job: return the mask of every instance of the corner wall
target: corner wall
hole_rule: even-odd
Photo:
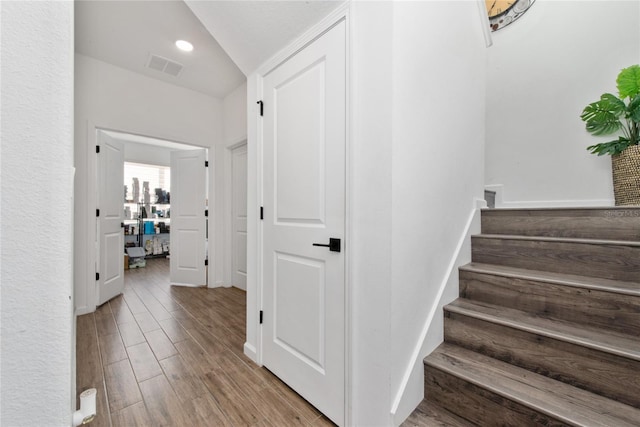
[[[217,189],[216,181],[223,179],[216,158],[216,146],[220,144],[222,137],[222,100],[170,84],[76,53],[75,108],[75,163],[76,167],[75,240],[75,283],[76,309],[79,314],[93,311],[95,307],[95,282],[92,278],[94,273],[90,266],[95,248],[88,240],[95,227],[95,219],[87,213],[95,209],[95,197],[89,185],[95,178],[95,157],[91,130],[96,127],[142,135],[209,148],[209,163],[217,166],[209,174],[209,189]],[[213,260],[210,246],[209,277],[210,287],[222,281],[222,254],[215,247]],[[215,240],[218,235],[222,235],[217,219],[222,216],[222,203],[217,203],[217,198],[223,196],[216,193],[209,202],[216,217],[216,228],[210,229],[209,238]]]
[[[426,2],[395,2],[394,9],[393,78],[392,223],[391,351],[392,355],[391,376],[392,409],[395,424],[401,422],[423,398],[422,358],[442,342],[442,312],[436,310],[434,318],[428,318],[433,307],[441,304],[440,297],[455,299],[457,292],[457,271],[451,271],[458,256],[468,260],[468,252],[461,255],[457,252],[469,238],[465,231],[476,208],[475,199],[483,199],[484,151],[485,125],[484,121],[486,50],[483,36],[481,15],[477,2],[461,1],[430,1]]]
[[[349,25],[351,41],[350,104],[351,115],[349,123],[351,128],[348,157],[348,197],[347,236],[351,239],[345,241],[350,272],[347,282],[351,311],[351,358],[348,362],[350,370],[351,425],[359,426],[391,425],[389,407],[391,399],[390,374],[392,361],[390,343],[392,331],[390,302],[392,289],[392,164],[393,130],[392,126],[393,98],[392,76],[393,66],[393,13],[396,2],[354,1],[352,5]]]
[[[0,224],[1,244],[0,337],[0,424],[21,426],[30,425],[64,426],[70,424],[75,404],[75,368],[74,364],[75,330],[72,295],[73,241],[73,2],[34,2],[4,1],[0,3],[1,107],[1,192],[2,215]]]
[[[596,100],[605,92],[616,93],[615,80],[620,69],[640,62],[640,3],[636,1],[557,1],[538,1],[517,21],[493,34],[494,45],[488,49],[487,109],[486,184],[499,191],[505,207],[538,206],[582,206],[613,205],[613,198],[610,156],[594,156],[585,149],[589,145],[614,139],[605,137],[599,139],[588,134],[579,116],[586,105]]]

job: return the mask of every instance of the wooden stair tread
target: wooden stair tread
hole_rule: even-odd
[[[640,296],[640,283],[636,282],[621,281],[587,276],[550,272],[491,264],[473,262],[459,268],[460,270],[493,275],[539,281],[562,285],[634,296]]]
[[[436,404],[423,400],[409,417],[400,425],[403,427],[470,427],[474,425],[450,412]]]
[[[638,426],[640,418],[640,410],[529,371],[459,347],[444,343],[423,360],[427,369],[431,367],[448,373],[492,392],[573,426],[591,426],[612,427]]]
[[[640,242],[636,241],[620,240],[596,239],[587,238],[565,237],[533,236],[504,234],[479,234],[472,237],[477,238],[494,239],[509,240],[532,241],[558,242],[577,243],[595,245],[622,246],[640,247]]]
[[[626,336],[620,333],[599,330],[582,325],[578,326],[569,322],[541,317],[512,309],[460,298],[444,307],[446,311],[451,312],[510,327],[559,340],[564,341],[638,361],[640,361],[640,340],[635,337]]]

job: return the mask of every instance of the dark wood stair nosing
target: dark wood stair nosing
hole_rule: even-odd
[[[549,211],[547,212],[578,211],[623,211],[627,210],[632,211],[638,211],[640,216],[640,206],[603,206],[601,207],[595,206],[589,207],[543,207],[521,208],[513,208],[505,207],[492,209],[486,208],[481,209],[482,213],[489,212],[499,215],[502,213],[517,212],[542,212]]]
[[[525,241],[540,241],[547,242],[572,243],[590,245],[623,246],[640,247],[640,242],[636,241],[619,240],[597,239],[587,238],[565,237],[535,236],[510,234],[488,234],[480,233],[472,236],[472,239],[510,240]]]
[[[488,322],[557,340],[564,341],[579,346],[629,359],[640,362],[640,350],[634,351],[631,349],[620,347],[615,347],[607,343],[599,341],[585,339],[569,332],[560,332],[551,328],[537,325],[527,324],[521,321],[506,319],[490,314],[479,312],[467,307],[456,305],[456,303],[464,299],[459,299],[444,307],[445,312],[450,312]],[[569,322],[539,317],[537,319],[551,322],[555,325],[561,325],[574,326]],[[499,308],[505,313],[510,313],[518,310],[514,310],[495,306],[493,308]],[[470,305],[479,306],[490,306],[490,304],[476,304],[470,301]],[[621,337],[617,334],[620,339],[626,339],[632,342],[632,337]],[[525,318],[530,318],[534,317],[520,311]],[[600,332],[591,330],[595,335]],[[603,330],[600,334],[605,335]]]

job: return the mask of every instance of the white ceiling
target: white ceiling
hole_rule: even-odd
[[[246,80],[245,76],[255,71],[257,67],[326,16],[346,0],[185,0],[154,0],[75,0],[75,46],[76,52],[144,75],[220,98],[224,97]],[[176,77],[146,67],[150,53],[184,65],[182,72]],[[179,39],[189,40],[195,47],[189,54],[178,50],[173,44]]]
[[[245,77],[223,49],[182,0],[161,1],[147,0],[130,1],[78,0],[75,3],[75,50],[79,53],[154,78],[216,97],[222,98],[245,81]],[[184,65],[182,72],[176,77],[145,67],[150,54],[155,54]],[[178,50],[174,44],[177,39],[189,40],[194,46],[194,50],[189,53]]]
[[[256,70],[258,66],[286,46],[305,31],[328,15],[345,0],[297,0],[279,1],[223,0],[219,1],[185,0],[187,4],[210,32],[226,50],[241,70],[247,75]]]

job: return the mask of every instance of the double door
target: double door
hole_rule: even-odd
[[[206,210],[206,151],[203,149],[175,151],[171,152],[171,186],[172,190],[170,279],[173,284],[192,286],[206,285]],[[96,258],[97,306],[124,292],[124,211],[123,207],[124,157],[124,144],[102,131],[98,131],[98,167],[97,254]]]

